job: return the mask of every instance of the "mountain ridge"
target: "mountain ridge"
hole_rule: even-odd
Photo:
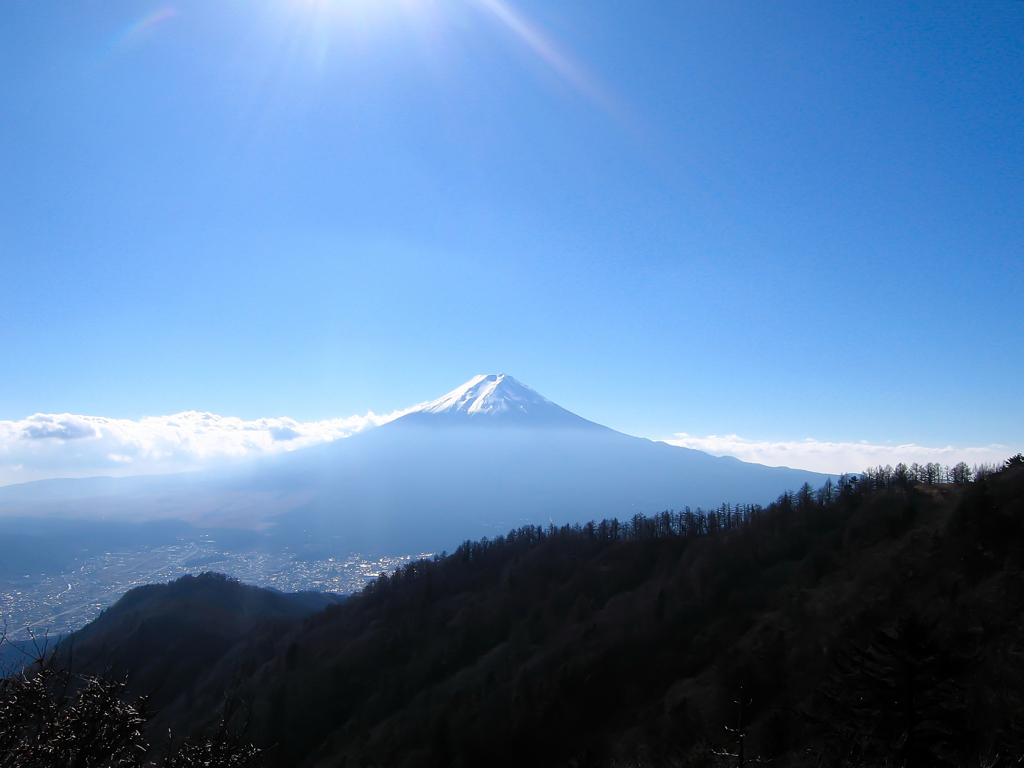
[[[357,765],[607,767],[621,765],[723,766],[722,757],[744,740],[751,760],[796,768],[819,765],[967,766],[987,754],[986,765],[1009,767],[1024,750],[1022,675],[1020,566],[1024,559],[1024,461],[970,484],[946,485],[867,481],[786,495],[764,509],[741,504],[699,516],[670,513],[574,526],[524,527],[492,540],[467,541],[446,557],[408,564],[342,603],[306,617],[262,625],[172,682],[153,730],[200,727],[227,690],[237,690],[252,716],[250,734],[275,766]],[[132,624],[113,611],[95,622],[81,649],[109,647],[149,626],[167,626],[169,647],[192,648],[191,635],[202,628],[159,621],[182,609],[166,602]],[[167,660],[157,655],[145,660],[144,680],[158,677]],[[132,657],[119,651],[113,660],[125,667]]]

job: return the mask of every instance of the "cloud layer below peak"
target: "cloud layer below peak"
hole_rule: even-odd
[[[407,412],[401,411],[386,415],[374,414],[303,423],[287,418],[265,418],[251,421],[188,410],[171,416],[147,417],[137,421],[68,414],[36,414],[20,421],[0,421],[0,485],[57,477],[120,476],[181,472],[227,464],[340,439],[387,422]]]
[[[0,421],[0,485],[52,478],[162,474],[208,468],[238,462],[344,438],[396,419],[413,408],[381,416],[369,411],[366,415],[303,423],[287,418],[265,418],[251,421],[194,411],[134,420],[67,414],[37,414],[18,421]],[[974,448],[928,447],[914,444],[880,445],[863,442],[830,442],[814,440],[779,442],[750,440],[736,435],[697,437],[680,432],[666,443],[770,466],[786,466],[828,473],[857,472],[881,464],[937,462],[949,466],[965,460],[969,465],[999,463],[1018,449],[995,445]]]
[[[800,441],[777,442],[750,440],[736,435],[697,437],[678,432],[674,438],[662,441],[670,444],[702,451],[718,456],[732,456],[744,461],[774,466],[784,466],[834,474],[860,472],[870,467],[903,462],[909,465],[915,462],[922,464],[934,462],[944,465],[953,465],[962,461],[970,465],[1001,463],[1016,450],[997,444],[981,447],[956,448],[952,446],[940,447],[927,447],[914,444],[886,445],[870,444],[866,442],[834,442],[820,441],[810,438]]]

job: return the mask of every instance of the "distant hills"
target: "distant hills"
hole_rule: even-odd
[[[265,749],[269,766],[585,766],[646,765],[723,767],[736,764],[741,732],[746,757],[784,766],[1016,766],[1024,752],[1024,623],[1024,457],[1001,471],[970,484],[925,486],[906,480],[878,488],[848,484],[832,500],[812,494],[785,495],[766,509],[726,507],[709,515],[662,514],[609,525],[522,528],[494,541],[467,542],[444,559],[411,564],[338,605],[305,614],[283,598],[208,575],[132,592],[77,636],[76,655],[121,676],[129,669],[133,696],[150,692],[150,682],[163,678],[153,733],[207,728],[230,693],[251,717],[247,736]]]
[[[389,554],[451,549],[463,540],[495,535],[524,524],[562,523],[700,506],[714,507],[725,501],[766,502],[805,483],[821,486],[824,474],[752,464],[622,434],[573,414],[506,374],[477,376],[451,392],[383,426],[335,442],[265,458],[241,466],[163,476],[42,481],[0,488],[0,518],[27,517],[186,521],[197,526],[260,530],[278,544]]]

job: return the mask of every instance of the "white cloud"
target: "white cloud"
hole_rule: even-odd
[[[1016,451],[997,444],[975,448],[929,447],[909,443],[895,446],[870,444],[866,442],[825,442],[808,438],[802,441],[778,442],[749,440],[736,435],[697,437],[678,432],[674,438],[662,441],[671,444],[696,449],[718,456],[733,456],[742,460],[772,466],[785,466],[833,474],[859,472],[869,467],[902,462],[908,464],[933,462],[952,465],[962,461],[971,465],[985,463],[1000,463]]]
[[[117,476],[172,473],[227,464],[340,439],[395,419],[412,408],[386,415],[375,414],[304,423],[287,418],[265,418],[251,421],[192,411],[166,416],[133,420],[66,414],[38,414],[19,421],[0,421],[0,485],[60,477]],[[976,448],[875,445],[864,442],[827,442],[815,440],[780,442],[750,440],[734,435],[699,438],[680,432],[664,442],[772,466],[787,466],[829,473],[856,472],[881,464],[938,462],[951,465],[963,460],[970,464],[1000,462],[1023,447],[1010,448],[999,444]]]
[[[171,416],[147,417],[138,421],[66,414],[38,414],[19,421],[0,421],[0,485],[57,477],[115,476],[171,473],[225,464],[339,439],[390,421],[408,411],[400,411],[387,415],[376,414],[302,423],[286,418],[266,418],[253,421],[190,411]]]

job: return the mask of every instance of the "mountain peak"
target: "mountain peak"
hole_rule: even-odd
[[[585,427],[591,428],[599,426],[564,409],[508,374],[479,374],[438,399],[419,405],[412,412],[395,421],[404,423],[439,424],[443,422],[455,424],[498,424],[506,426]]]
[[[418,407],[417,410],[428,413],[440,413],[448,411],[461,412],[472,415],[479,414],[493,414],[511,411],[530,412],[540,407],[555,405],[529,387],[506,374],[502,374],[478,375],[440,398]]]

